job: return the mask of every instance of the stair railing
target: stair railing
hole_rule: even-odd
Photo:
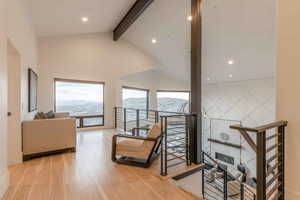
[[[257,181],[256,192],[256,196],[255,194],[257,200],[264,200],[275,199],[284,200],[285,186],[285,168],[284,170],[285,162],[285,128],[287,125],[287,121],[279,121],[277,122],[254,128],[243,127],[240,125],[236,125],[230,126],[230,128],[238,130],[254,151],[257,155],[256,163],[256,177]],[[255,133],[256,143],[253,139],[248,133]],[[242,195],[241,199],[246,199]]]
[[[196,115],[194,114],[176,114],[174,115],[167,115],[161,116],[161,121],[162,135],[163,137],[161,145],[161,175],[164,176],[168,175],[168,172],[170,168],[174,169],[183,168],[192,164],[191,159],[192,161],[192,138],[193,138]]]

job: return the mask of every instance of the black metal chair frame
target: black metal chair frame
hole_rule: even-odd
[[[134,128],[133,131],[133,135],[124,135],[122,134],[114,135],[112,139],[112,161],[117,163],[120,164],[129,165],[139,167],[148,168],[153,162],[160,154],[160,148],[162,140],[161,141],[162,136],[161,135],[156,138],[152,138],[146,137],[136,136],[136,130],[140,129],[144,130],[149,131],[149,128]],[[154,142],[153,148],[151,150],[147,158],[148,159],[142,159],[124,156],[123,156],[119,158],[116,157],[116,151],[117,139],[119,138],[135,139],[137,140],[150,141]]]

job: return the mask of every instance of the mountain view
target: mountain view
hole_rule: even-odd
[[[71,101],[69,100],[67,101],[61,101],[56,107],[56,111],[59,112],[69,112],[71,116],[84,116],[99,115],[103,115],[103,103],[95,102],[91,101],[75,100]],[[84,126],[88,126],[103,125],[103,118],[86,118],[84,119],[83,120],[83,124]],[[80,122],[78,118],[76,121],[77,127],[80,127]]]
[[[56,111],[59,112],[68,112],[73,116],[83,116],[98,115],[102,115],[103,113],[103,105],[102,103],[90,101],[77,100],[69,101],[71,100],[67,101],[62,101],[58,103],[57,102]]]
[[[99,115],[103,115],[103,104],[98,102],[78,100],[61,101],[57,103],[56,112],[69,112],[73,116],[84,116]],[[182,107],[185,107],[184,112],[188,111],[188,101],[182,99],[172,98],[158,98],[158,110],[161,111],[178,112],[182,112]],[[142,109],[146,109],[146,98],[128,98],[123,101],[123,107],[127,108]],[[89,126],[98,125],[103,123],[103,118],[87,118],[83,120],[85,126]],[[79,127],[79,120],[77,124]]]
[[[188,111],[188,101],[182,99],[174,98],[170,98],[167,97],[163,98],[159,98],[158,101],[158,108],[157,110],[161,111],[178,112],[182,112],[181,108],[184,107],[184,112]],[[130,98],[123,100],[123,107],[129,108],[142,109],[146,109],[146,99],[144,98]],[[185,107],[182,105],[186,105]]]
[[[163,98],[159,98],[158,101],[158,110],[161,111],[179,112],[188,112],[189,108],[189,102],[187,100],[175,98],[170,98],[167,97]]]
[[[103,113],[103,104],[98,102],[86,101],[79,100],[76,100],[72,101],[66,101],[60,102],[57,104],[56,111],[59,112],[68,112],[73,116],[83,116],[98,115],[102,115]],[[185,110],[186,112],[188,109],[188,105],[186,105],[188,101],[182,99],[168,98],[161,98],[159,99],[158,100],[158,110],[161,111],[179,112],[181,108],[185,105]],[[128,98],[123,101],[123,107],[127,108],[142,109],[146,109],[146,103],[145,98]]]

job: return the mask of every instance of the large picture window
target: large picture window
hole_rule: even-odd
[[[123,87],[122,90],[122,103],[124,108],[131,108],[135,109],[148,110],[149,106],[149,90],[145,89],[134,88],[130,87]]]
[[[77,127],[79,128],[97,126],[104,126],[104,83],[100,82],[84,81],[71,80],[61,79],[55,79],[55,112],[69,112],[71,116],[76,117],[77,121]]]
[[[178,112],[185,112],[185,113],[189,112],[190,108],[190,92],[186,91],[157,91],[157,97],[158,109],[159,111]]]

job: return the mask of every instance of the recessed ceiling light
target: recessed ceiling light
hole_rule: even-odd
[[[189,21],[192,21],[193,17],[191,15],[187,17],[188,22]]]
[[[89,21],[88,17],[83,17],[82,16],[81,21],[85,23]]]
[[[229,74],[228,77],[231,78],[234,76],[231,74]]]
[[[232,59],[230,59],[229,61],[228,59],[228,64],[231,65],[232,65],[236,62]]]
[[[208,81],[210,81],[212,79],[208,77],[207,80]]]
[[[157,39],[156,38],[152,38],[152,43],[155,44],[157,43]]]

